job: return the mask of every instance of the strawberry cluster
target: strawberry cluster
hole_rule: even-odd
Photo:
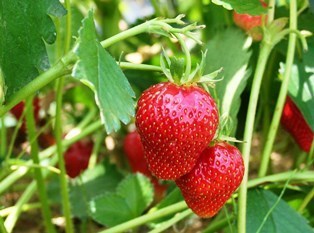
[[[139,99],[136,115],[136,124],[143,146],[145,160],[151,173],[158,178],[175,181],[177,185],[181,190],[187,204],[193,211],[201,217],[211,217],[217,213],[241,183],[244,172],[244,167],[242,157],[238,149],[224,142],[213,142],[219,123],[218,111],[214,100],[210,94],[195,84],[187,84],[179,85],[169,82],[165,82],[154,85],[143,92]],[[214,145],[209,146],[210,142]]]

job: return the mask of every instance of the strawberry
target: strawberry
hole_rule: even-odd
[[[237,189],[241,182],[244,174],[244,163],[240,151],[235,147],[225,142],[219,142],[205,149],[200,156],[194,168],[187,174],[175,181],[177,185],[180,189],[187,204],[198,216],[206,218],[214,216],[231,196],[233,192]]]
[[[218,111],[215,103],[211,95],[196,85],[184,85],[180,86],[170,82],[163,82],[155,85],[143,92],[139,99],[136,115],[136,125],[144,147],[146,161],[151,172],[157,177],[161,179],[165,179],[174,180],[189,172],[194,166],[200,154],[214,137],[218,124]]]
[[[80,174],[83,171],[87,169],[90,157],[92,152],[93,146],[92,142],[84,143],[79,141],[71,145],[67,150],[64,155],[65,165],[66,171],[69,177],[74,178]]]
[[[282,126],[286,129],[287,132],[289,132],[299,146],[303,151],[309,152],[314,138],[314,134],[307,122],[305,120],[302,114],[296,105],[289,96],[287,96],[281,118],[281,122]]]
[[[25,107],[25,103],[26,102],[22,101],[21,102],[14,106],[10,111],[15,117],[18,121],[21,118]],[[40,99],[37,97],[36,96],[33,100],[34,115],[36,123],[38,123],[39,119],[40,103]],[[25,133],[26,127],[25,119],[23,119],[23,122],[21,126],[21,132]]]
[[[132,170],[133,173],[139,172],[146,176],[150,178],[152,185],[153,183],[155,194],[155,200],[159,200],[164,196],[168,186],[160,183],[158,179],[152,175],[148,168],[147,164],[144,157],[144,150],[140,137],[139,132],[135,131],[128,134],[127,135],[124,140],[123,147],[125,154],[127,155],[128,161]]]
[[[140,136],[137,131],[135,131],[128,134],[127,135],[124,140],[123,148],[126,155],[127,155],[128,161],[132,170],[132,172],[139,172],[145,175],[150,176],[151,176],[151,174],[147,166],[147,164],[144,158],[144,149],[141,141]]]
[[[244,14],[240,14],[235,11],[233,13],[233,18],[234,22],[237,26],[245,31],[252,37],[254,41],[261,41],[262,39],[262,32],[261,28],[263,21],[263,16],[261,15],[254,15]],[[261,4],[265,7],[267,7],[267,4],[261,1]],[[266,20],[267,19],[265,15],[265,22]]]

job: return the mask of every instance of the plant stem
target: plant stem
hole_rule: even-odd
[[[123,232],[151,221],[171,214],[174,214],[187,208],[186,203],[183,201],[180,202],[172,205],[161,209],[156,211],[156,212],[149,213],[145,215],[131,220],[106,230],[99,232],[100,233],[114,233]]]
[[[13,107],[17,104],[23,100],[24,100],[29,96],[45,86],[57,78],[61,76],[65,72],[65,68],[69,65],[74,62],[76,58],[74,54],[71,52],[65,56],[55,65],[45,72],[41,74],[36,78],[26,85],[12,96],[12,97],[6,105],[0,107],[0,117],[1,117]]]
[[[266,183],[275,183],[285,181],[290,178],[291,178],[291,182],[314,182],[314,171],[309,171],[299,172],[295,173],[294,171],[287,171],[289,172],[285,172],[277,174],[266,176],[258,178],[248,181],[248,185],[247,186],[248,188],[252,188]],[[293,173],[293,177],[292,175]]]
[[[312,190],[308,193],[299,207],[298,210],[298,211],[301,215],[302,213],[306,207],[314,197],[314,188],[312,188]]]
[[[7,149],[6,146],[7,145],[6,138],[7,140],[6,133],[7,132],[6,129],[4,117],[1,117],[0,119],[1,123],[0,121],[1,128],[0,137],[1,146],[0,144],[0,157],[1,159],[5,157]]]
[[[204,233],[215,233],[224,227],[228,225],[228,223],[234,219],[235,218],[232,214],[231,216],[225,218],[219,221],[215,222],[214,223],[209,225],[209,227],[208,227],[203,231],[201,232]]]
[[[265,146],[262,155],[261,165],[258,173],[259,177],[265,176],[267,172],[270,156],[281,117],[288,89],[289,82],[294,59],[296,40],[296,36],[294,33],[290,33],[289,37],[288,50],[284,75],[276,105],[275,110],[268,133]],[[296,0],[290,0],[290,30],[297,30],[297,11]]]
[[[103,141],[106,135],[107,134],[103,131],[99,131],[96,137],[95,144],[93,148],[93,150],[89,161],[88,168],[91,169],[95,167],[97,162],[98,153],[100,149],[103,144]]]
[[[70,50],[72,34],[72,22],[71,17],[72,19],[72,13],[70,0],[65,0],[65,5],[67,10],[66,21],[66,32],[65,41],[64,54],[65,54]]]
[[[61,172],[60,177],[60,183],[61,193],[63,212],[65,218],[66,226],[66,233],[73,233],[74,231],[73,225],[71,217],[71,210],[69,198],[69,192],[67,178],[63,153],[62,141],[63,135],[62,130],[63,126],[62,119],[62,99],[63,93],[64,79],[62,76],[57,82],[56,100],[55,133],[56,143],[57,147],[58,161],[59,168]]]
[[[179,33],[174,33],[174,34],[177,38],[180,44],[185,55],[185,69],[183,81],[185,82],[188,81],[192,81],[188,79],[191,72],[191,56],[188,48],[187,47],[185,42],[182,37]],[[193,78],[192,76],[191,79]]]
[[[38,209],[41,208],[41,203],[39,202],[37,203],[31,203],[23,205],[22,209],[20,210],[25,211],[26,211],[34,209]],[[14,206],[12,207],[10,207],[3,209],[0,210],[0,217],[4,217],[7,216],[17,208]]]
[[[274,20],[275,10],[275,0],[269,0],[268,5],[269,9],[268,7],[267,22],[267,24],[269,24]]]
[[[52,217],[52,215],[49,206],[49,201],[47,196],[47,192],[45,182],[43,177],[41,168],[34,168],[34,177],[36,181],[39,198],[42,205],[41,209],[44,221],[45,229],[46,227],[47,232],[52,232],[52,233],[56,232],[56,231],[51,221]],[[36,132],[36,128],[34,116],[33,100],[32,96],[26,99],[26,123],[28,135],[28,138],[35,138]],[[40,162],[38,154],[39,153],[39,149],[38,145],[37,140],[33,140],[35,141],[30,142],[31,150],[32,151],[30,151],[34,166],[35,165],[40,165]]]
[[[4,225],[4,223],[2,218],[0,215],[0,232],[3,233],[7,233],[7,231]]]
[[[118,66],[119,65],[121,69],[129,69],[134,70],[151,71],[157,71],[162,72],[162,70],[160,66],[151,65],[143,64],[136,64],[128,62],[118,62]]]
[[[184,211],[176,214],[173,218],[163,223],[159,224],[158,225],[154,230],[147,232],[150,233],[157,233],[162,232],[172,226],[176,223],[185,218],[193,213],[191,209],[188,209]]]
[[[36,183],[34,180],[27,188],[24,192],[20,197],[15,205],[16,209],[7,217],[4,224],[8,231],[8,232],[12,232],[13,229],[22,210],[22,206],[26,203],[28,202],[28,201],[33,195],[36,190]]]
[[[258,100],[261,83],[262,78],[264,73],[268,58],[272,48],[272,46],[262,41],[259,57],[258,58],[256,70],[253,79],[253,80],[249,102],[243,141],[247,142],[243,144],[242,151],[245,169],[243,180],[239,190],[239,204],[238,227],[238,232],[245,233],[246,231],[246,210],[247,188],[249,165],[249,161],[251,146],[255,117]]]
[[[64,159],[62,142],[63,138],[63,134],[62,129],[63,129],[62,118],[62,104],[64,81],[64,77],[57,80],[56,101],[56,105],[55,128],[55,134],[57,150],[59,168],[61,173],[59,177],[60,179],[60,183],[61,193],[63,212],[65,219],[65,233],[73,233],[74,231],[73,223],[71,217],[71,210],[68,185]],[[72,13],[70,0],[65,0],[65,4],[67,11],[66,22],[65,41],[64,54],[68,53],[71,45],[71,39],[72,35],[71,26],[72,22],[71,21]]]
[[[124,40],[128,38],[144,32],[149,32],[150,30],[149,26],[151,25],[151,21],[148,21],[144,23],[136,26],[125,31],[119,33],[101,42],[102,47],[105,48],[106,48],[118,42],[119,41]]]

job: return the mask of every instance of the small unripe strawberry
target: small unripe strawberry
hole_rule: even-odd
[[[196,85],[179,85],[169,82],[165,82],[153,86],[144,91],[140,97],[136,114],[136,125],[144,147],[146,161],[151,172],[158,178],[163,179],[174,180],[189,172],[194,166],[200,154],[214,137],[218,126],[218,111],[214,100],[211,95]]]
[[[286,129],[287,133],[288,131],[294,139],[295,141],[303,151],[309,152],[314,139],[314,134],[312,130],[304,118],[300,110],[299,109],[289,96],[287,96],[286,100],[282,114],[281,121],[282,126]]]
[[[240,151],[235,147],[225,142],[219,142],[212,146],[207,147],[202,153],[193,169],[187,174],[179,178],[176,182],[177,186],[179,187],[188,206],[198,215],[205,218],[214,216],[231,196],[241,183],[244,173],[244,163]]]

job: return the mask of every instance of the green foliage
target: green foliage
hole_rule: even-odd
[[[83,26],[79,32],[78,46],[75,52],[78,55],[79,59],[74,68],[72,75],[94,91],[96,101],[101,113],[101,118],[105,126],[107,133],[110,133],[116,131],[120,128],[120,120],[126,125],[134,114],[134,100],[131,98],[136,96],[123,73],[115,61],[106,50],[102,48],[97,38],[92,12],[89,12],[88,16],[83,21]]]
[[[233,9],[237,12],[242,14],[247,13],[245,14],[255,15],[259,15],[265,13],[266,13],[266,9],[263,7],[262,6],[259,0],[213,0],[212,2],[218,5],[220,5],[229,10]]]
[[[88,203],[94,198],[104,193],[109,192],[113,192],[116,188],[119,183],[123,178],[122,174],[118,171],[116,166],[109,163],[107,159],[103,162],[98,164],[92,169],[87,170],[78,177],[69,183],[70,190],[70,194],[71,208],[73,216],[85,219],[89,216],[88,207]],[[61,203],[59,177],[54,176],[49,183],[48,190],[49,199],[54,203]]]
[[[220,116],[226,116],[230,117],[233,123],[233,133],[235,132],[237,121],[237,115],[240,107],[241,101],[240,97],[246,85],[247,80],[251,73],[251,70],[248,65],[251,56],[251,52],[249,48],[245,46],[246,38],[240,30],[232,29],[226,30],[218,33],[207,43],[206,47],[208,50],[206,60],[205,74],[210,73],[222,67],[223,80],[216,83],[215,91],[214,91],[217,96],[219,107]]]
[[[55,28],[50,16],[62,17],[66,12],[58,0],[39,0],[35,1],[13,0],[6,0],[1,2],[0,19],[0,49],[1,53],[0,58],[0,64],[3,74],[6,87],[7,87],[6,100],[10,99],[12,95],[38,76],[39,72],[49,68],[49,61],[46,50],[44,41],[50,44],[54,43],[56,36]]]
[[[75,217],[86,218],[89,216],[88,209],[89,202],[96,197],[104,193],[109,192],[113,192],[123,177],[121,173],[117,169],[116,165],[111,165],[107,159],[102,163],[97,165],[92,169],[86,170],[81,176],[78,181],[70,186],[70,197],[72,213]]]
[[[313,232],[313,229],[308,225],[306,220],[293,209],[283,200],[281,199],[269,216],[266,220],[260,232],[261,233],[308,233]],[[248,201],[247,218],[247,232],[256,232],[264,220],[266,215],[269,211],[275,204],[278,198],[275,194],[270,191],[261,189],[253,189],[248,192],[248,196],[247,203]]]
[[[127,176],[122,182],[118,185],[115,193],[107,193],[96,197],[92,199],[90,203],[90,207],[91,217],[96,221],[109,227],[113,226],[126,221],[134,218],[140,216],[145,209],[149,206],[153,199],[153,188],[149,179],[145,176],[139,173]]]

